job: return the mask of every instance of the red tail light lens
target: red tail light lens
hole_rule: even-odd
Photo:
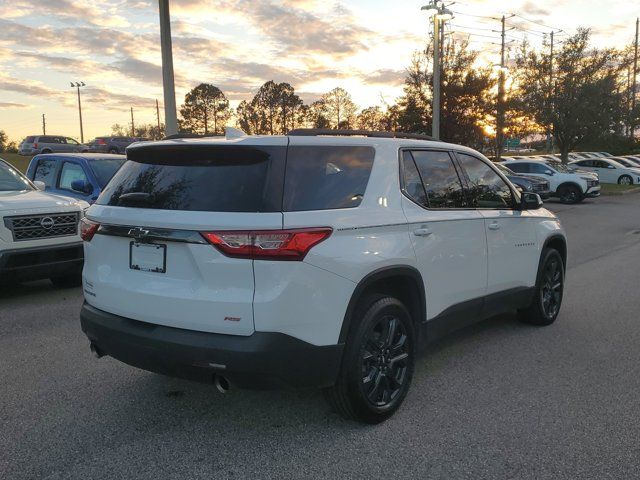
[[[96,144],[101,145],[106,145],[106,143],[105,139],[97,139],[96,142]]]
[[[226,256],[235,258],[300,261],[304,258],[311,248],[329,237],[333,231],[329,227],[304,229],[256,231],[233,231],[203,232],[202,236]]]
[[[34,146],[32,147],[37,149],[38,147],[38,143],[34,143],[33,145]]]
[[[88,218],[82,218],[80,221],[80,235],[83,240],[88,242],[92,240],[93,237],[99,228],[100,224],[87,219]]]

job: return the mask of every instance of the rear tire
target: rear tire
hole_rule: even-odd
[[[519,312],[520,320],[524,323],[539,326],[546,326],[555,322],[560,311],[563,298],[565,273],[563,260],[559,252],[555,249],[545,248],[542,253],[537,276],[534,297],[530,306]]]
[[[323,392],[333,409],[345,418],[371,424],[377,424],[392,416],[399,408],[407,394],[413,374],[415,351],[415,333],[412,319],[408,310],[398,299],[383,295],[366,297],[354,315],[347,341],[340,372],[336,384]]]
[[[633,180],[631,176],[627,175],[622,175],[618,180],[618,184],[623,185],[633,185]]]
[[[108,152],[108,153],[113,154],[117,154],[120,152],[115,148],[110,148]]]
[[[560,199],[561,203],[568,204],[575,204],[580,202],[584,199],[582,193],[578,187],[573,185],[567,185],[561,186],[558,190],[558,195]]]

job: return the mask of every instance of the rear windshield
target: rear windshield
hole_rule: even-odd
[[[287,147],[203,146],[137,149],[128,153],[129,159],[117,173],[96,202],[101,205],[174,210],[231,212],[266,212],[279,211],[282,197],[282,174]]]
[[[119,169],[125,162],[125,159],[101,158],[96,159],[92,159],[88,162],[95,175],[100,187],[104,188]]]
[[[313,146],[278,147],[258,146],[224,146],[154,147],[134,149],[128,153],[128,160],[114,176],[97,201],[101,205],[178,210],[229,212],[268,212],[320,210],[355,207],[360,204],[365,192],[374,160],[375,151],[372,147],[350,146],[327,147]]]

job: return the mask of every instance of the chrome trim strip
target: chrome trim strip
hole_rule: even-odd
[[[101,224],[96,233],[97,234],[130,238],[134,238],[140,242],[162,241],[186,243],[197,244],[207,244],[206,240],[202,237],[198,231],[165,229],[146,227],[118,225]]]

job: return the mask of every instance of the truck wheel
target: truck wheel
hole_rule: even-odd
[[[545,248],[542,253],[538,271],[537,279],[534,296],[531,305],[527,308],[519,312],[520,320],[531,325],[544,326],[552,324],[556,319],[559,313],[562,303],[564,287],[564,264],[561,256],[556,249]]]
[[[383,295],[376,295],[366,299],[355,313],[346,345],[341,368],[336,385],[325,390],[325,395],[333,409],[346,418],[370,424],[380,423],[390,417],[401,405],[408,391],[411,381],[414,367],[415,345],[415,336],[413,324],[409,311],[398,299]]]
[[[622,175],[618,180],[618,184],[623,185],[633,185],[633,178],[628,175]]]
[[[583,197],[582,193],[578,187],[573,185],[566,185],[562,186],[558,189],[558,193],[561,203],[568,204],[574,204],[578,203],[582,201]]]

